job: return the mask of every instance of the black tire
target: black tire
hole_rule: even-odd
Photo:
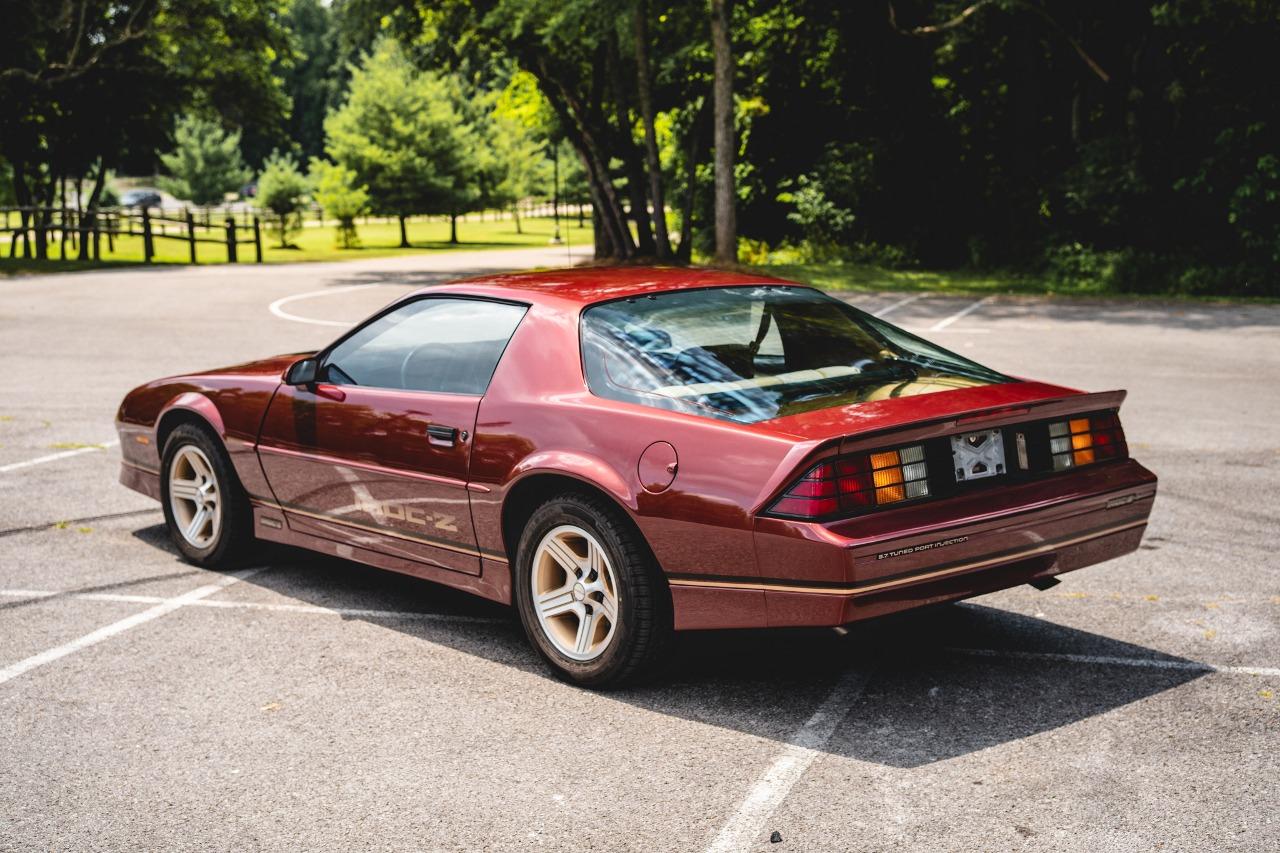
[[[166,440],[162,456],[161,477],[161,501],[170,538],[178,550],[187,561],[203,567],[221,569],[233,567],[241,563],[249,552],[254,541],[252,511],[246,494],[233,468],[222,444],[210,431],[194,424],[187,423],[177,426]],[[212,469],[222,507],[221,528],[206,547],[198,547],[187,540],[179,528],[170,497],[170,475],[174,458],[184,447],[193,446],[201,451]]]
[[[669,587],[645,541],[619,509],[601,497],[569,492],[548,500],[532,513],[522,532],[513,569],[514,596],[524,629],[530,640],[558,677],[575,684],[595,688],[618,687],[647,673],[663,658],[674,631]],[[575,660],[561,653],[547,636],[534,610],[532,585],[533,561],[537,548],[547,534],[560,525],[575,525],[590,533],[600,544],[613,568],[619,595],[618,620],[611,640],[600,656],[588,661]]]

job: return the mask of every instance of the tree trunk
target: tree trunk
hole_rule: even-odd
[[[15,200],[20,208],[27,208],[30,204],[30,196],[25,177],[25,166],[21,161],[12,163],[12,178]],[[28,228],[30,217],[30,210],[20,210],[19,216],[23,249],[22,258],[30,258],[31,254],[30,239]],[[19,235],[14,233],[10,246],[10,257],[14,257]]]
[[[734,99],[734,62],[730,37],[729,0],[711,0],[711,33],[714,56],[714,153],[715,191],[715,258],[718,263],[733,264],[737,262],[736,195],[734,171],[735,152]]]
[[[512,206],[512,210],[516,233],[519,234],[523,234],[522,225],[519,209],[519,203],[517,200]]]
[[[618,194],[610,178],[606,163],[581,103],[549,69],[545,57],[538,56],[529,68],[542,83],[542,88],[563,126],[567,136],[583,161],[595,214],[600,217],[602,229],[608,233],[609,255],[601,255],[601,242],[597,241],[596,257],[616,257],[624,259],[634,256],[635,246]]]
[[[648,0],[640,0],[635,13],[635,50],[639,101],[645,136],[645,145],[650,194],[653,206],[652,216],[657,258],[665,261],[673,257],[667,225],[661,166],[658,150],[652,95],[652,85],[649,61],[649,37],[647,21],[649,10]]]
[[[594,255],[597,260],[603,260],[617,257],[618,253],[612,242],[612,237],[608,229],[604,227],[601,215],[593,209],[592,218],[592,223],[595,246],[595,251]]]
[[[450,213],[450,238],[449,242],[452,244],[458,244],[457,225],[458,214],[452,210]]]
[[[614,93],[615,118],[617,127],[617,140],[613,148],[617,156],[623,161],[626,172],[626,187],[631,209],[630,214],[636,230],[637,254],[652,258],[656,253],[656,247],[650,222],[644,160],[633,140],[631,113],[628,94],[623,77],[621,57],[615,39],[615,35],[611,32],[606,42],[606,62],[609,67],[610,80]]]
[[[32,194],[32,203],[36,208],[33,214],[35,249],[35,256],[37,260],[48,260],[49,213],[53,202],[53,188],[52,183],[41,181],[38,170],[36,176],[38,192]]]
[[[106,169],[104,160],[99,158],[97,173],[89,200],[84,207],[84,215],[81,221],[79,255],[79,260],[88,260],[90,256],[89,236],[96,226],[97,209],[104,186]]]
[[[409,248],[410,246],[407,236],[406,215],[400,213],[398,216],[400,235],[400,248]]]

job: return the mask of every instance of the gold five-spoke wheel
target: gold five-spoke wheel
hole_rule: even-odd
[[[605,550],[591,533],[575,525],[561,525],[547,532],[538,545],[533,557],[531,587],[533,608],[543,632],[560,653],[573,660],[590,661],[603,654],[613,638],[618,620],[619,598],[617,581]]]
[[[222,521],[222,501],[217,480],[208,457],[197,446],[185,445],[175,453],[170,463],[168,482],[170,504],[175,525],[186,542],[198,549],[207,548],[217,540]]]

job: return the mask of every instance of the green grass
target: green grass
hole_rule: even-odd
[[[829,291],[852,292],[926,292],[944,295],[977,296],[996,294],[1043,295],[1144,300],[1210,301],[1250,304],[1268,304],[1280,302],[1274,297],[1123,293],[1108,289],[1102,282],[1086,282],[1072,285],[1058,282],[1048,276],[1017,272],[996,271],[891,269],[869,264],[832,262],[834,263],[774,264],[750,267],[756,272],[812,285]]]
[[[827,290],[860,292],[877,291],[914,292],[929,292],[947,295],[983,295],[995,293],[1014,293],[1037,294],[1064,292],[1094,294],[1097,290],[1078,288],[1070,290],[1056,289],[1049,279],[1015,273],[960,270],[914,270],[892,269],[866,264],[842,263],[812,263],[808,264],[773,264],[753,268],[762,273],[810,284]]]
[[[323,226],[309,225],[293,238],[294,248],[279,248],[277,236],[268,229],[263,230],[264,263],[328,261],[339,261],[423,253],[547,246],[555,228],[550,218],[527,218],[521,221],[523,233],[516,233],[514,222],[510,219],[481,221],[474,215],[470,221],[458,221],[459,244],[450,244],[448,220],[411,219],[408,225],[409,249],[399,247],[399,225],[394,221],[357,224],[361,246],[354,249],[337,249],[335,228],[328,224]],[[102,261],[98,263],[71,259],[39,261],[0,257],[0,275],[40,272],[59,272],[135,265],[143,263],[142,237],[118,237],[113,252],[108,253],[105,236],[101,241]],[[156,237],[155,242],[155,264],[189,264],[188,244],[183,240]],[[573,246],[591,245],[593,238],[590,225],[579,229],[576,218],[561,218],[561,235]],[[202,243],[197,246],[197,259],[200,264],[226,263],[226,246]],[[253,243],[242,243],[237,246],[239,263],[252,263],[254,259]],[[0,253],[7,255],[8,245],[0,242]],[[166,225],[175,234],[181,226]],[[56,255],[58,247],[55,243],[50,250]]]

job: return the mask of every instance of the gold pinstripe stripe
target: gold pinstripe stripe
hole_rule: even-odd
[[[1070,539],[1041,545],[995,557],[977,560],[935,571],[912,575],[888,581],[858,586],[834,587],[819,587],[781,583],[670,578],[669,583],[673,586],[790,592],[844,596],[858,596],[893,588],[914,584],[922,581],[950,576],[1001,563],[1011,562],[1146,525],[1148,520],[1144,519],[1118,525]]]
[[[450,543],[432,538],[417,537],[366,524],[329,515],[302,510],[291,506],[285,506],[251,495],[251,503],[257,506],[278,510],[284,513],[299,515],[318,520],[365,531],[405,541],[437,547],[454,552],[504,563],[508,562],[507,558],[492,552],[484,551]]]

